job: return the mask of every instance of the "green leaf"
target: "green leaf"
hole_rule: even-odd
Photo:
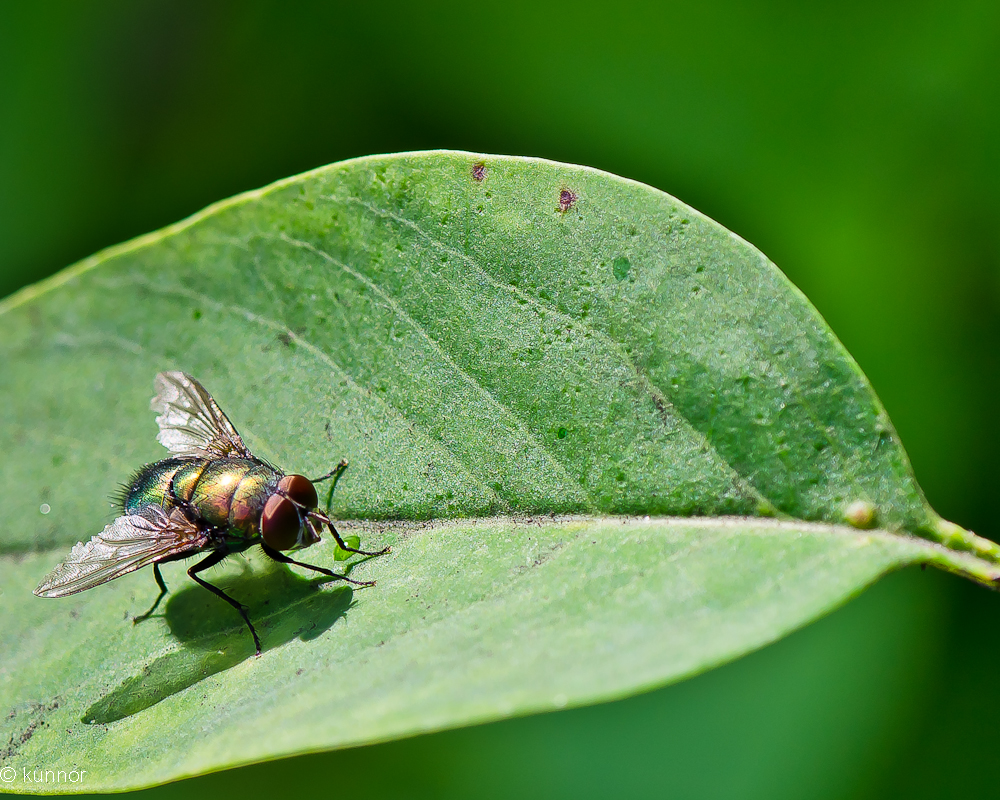
[[[350,745],[624,696],[697,673],[773,640],[840,604],[889,569],[928,562],[990,584],[1000,578],[998,547],[938,518],[922,497],[891,424],[863,375],[812,307],[758,250],[660,191],[593,170],[530,159],[436,152],[368,158],[337,164],[219,204],[185,222],[98,255],[0,304],[0,452],[2,612],[0,690],[0,761],[19,770],[12,792],[118,791],[287,754]],[[102,500],[138,466],[164,457],[148,407],[152,376],[163,369],[184,369],[206,384],[257,454],[289,471],[319,475],[347,456],[352,465],[338,485],[331,512],[367,547],[393,545],[388,557],[347,561],[329,539],[299,557],[379,584],[356,592],[251,554],[211,577],[249,607],[266,649],[260,660],[234,610],[189,581],[178,563],[163,569],[172,592],[161,614],[132,626],[157,593],[147,570],[63,600],[36,599],[30,591],[77,540],[98,532],[115,514]],[[20,767],[88,771],[81,783],[24,784]]]
[[[351,558],[353,554],[334,544],[334,561],[345,561]],[[346,545],[350,548],[359,549],[361,545],[361,541],[360,536],[351,535],[343,537]]]

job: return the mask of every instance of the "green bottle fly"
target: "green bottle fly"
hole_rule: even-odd
[[[151,403],[160,429],[158,439],[174,456],[142,467],[122,491],[122,514],[89,542],[76,544],[67,559],[42,580],[33,593],[42,597],[59,597],[85,590],[151,564],[160,592],[151,608],[133,622],[148,618],[167,591],[158,565],[208,551],[208,557],[186,570],[192,579],[230,604],[241,614],[253,637],[258,657],[261,653],[260,639],[243,606],[197,574],[259,542],[265,554],[277,561],[300,566],[358,585],[371,586],[324,568],[293,560],[282,552],[308,547],[320,540],[320,529],[326,527],[343,550],[366,555],[381,555],[389,549],[373,552],[348,547],[327,515],[319,511],[316,483],[332,478],[335,484],[348,464],[344,460],[327,475],[311,480],[301,475],[287,474],[253,455],[224,413],[197,380],[183,372],[167,372],[156,375],[156,395]]]

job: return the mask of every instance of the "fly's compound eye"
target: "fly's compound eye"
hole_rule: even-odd
[[[275,494],[270,497],[265,505],[261,519],[261,535],[266,544],[276,550],[282,551],[291,549],[297,545],[302,522],[299,512],[294,503],[282,495]]]
[[[285,495],[296,503],[308,509],[315,509],[318,504],[318,497],[314,484],[306,477],[294,474],[285,476],[278,482],[278,491]]]

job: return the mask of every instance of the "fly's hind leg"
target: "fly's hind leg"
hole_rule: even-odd
[[[360,581],[352,579],[343,574],[337,573],[325,568],[297,561],[290,558],[279,551],[273,549],[265,543],[262,543],[262,548],[266,555],[280,563],[290,564],[306,568],[337,579],[342,580],[354,585],[366,587],[375,585],[375,581]]]
[[[246,612],[244,606],[233,598],[227,595],[224,591],[201,578],[197,574],[221,562],[229,553],[225,550],[217,550],[205,559],[187,570],[188,575],[199,584],[228,603],[240,613],[252,636],[255,644],[255,655],[259,657],[262,652],[261,644],[257,633]]]
[[[167,593],[167,588],[160,572],[159,563],[155,561],[153,568],[154,577],[160,590],[159,594],[150,608],[143,614],[133,618],[133,624],[137,624],[142,621],[146,620],[155,611],[162,599]]]

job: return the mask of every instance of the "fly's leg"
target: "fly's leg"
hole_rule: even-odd
[[[366,587],[375,585],[375,581],[358,581],[350,578],[345,575],[334,572],[328,569],[300,562],[292,559],[262,542],[262,549],[270,558],[280,563],[290,564],[306,568],[337,579],[343,580],[354,585]]]
[[[383,555],[389,552],[391,548],[387,547],[377,552],[361,550],[347,546],[343,539],[328,517],[315,511],[308,515],[321,521],[329,530],[340,548],[344,551],[369,556]],[[332,477],[333,480],[328,493],[326,507],[328,514],[332,500],[334,491],[339,480],[348,467],[347,459],[342,459],[334,470],[320,478],[312,480],[313,484]]]
[[[238,611],[249,629],[255,644],[255,654],[258,658],[262,652],[261,644],[256,631],[248,616],[244,607],[239,602],[227,595],[224,591],[202,579],[197,574],[221,562],[229,553],[225,550],[217,550],[205,559],[187,570],[188,575],[199,584],[227,602]]]
[[[151,614],[155,611],[162,599],[167,593],[167,588],[160,572],[159,563],[155,561],[153,568],[154,577],[159,588],[160,592],[153,604],[144,614],[133,618],[134,625],[149,618]]]
[[[175,506],[181,509],[191,521],[198,520],[200,515],[194,505],[188,500],[181,499],[176,493],[174,486],[174,480],[176,476],[173,476],[169,483],[167,492]]]
[[[389,553],[392,547],[386,547],[379,551],[366,551],[354,548],[348,546],[333,525],[330,519],[322,518],[322,521],[329,530],[340,548],[344,551],[369,556],[380,556]]]
[[[328,514],[331,505],[334,492],[337,484],[341,477],[348,467],[348,460],[342,459],[334,469],[329,473],[317,479],[312,480],[313,484],[321,482],[329,478],[333,479],[327,496],[326,507]]]

